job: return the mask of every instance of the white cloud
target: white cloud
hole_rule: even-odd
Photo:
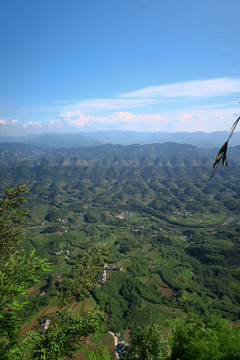
[[[29,121],[26,123],[22,124],[22,127],[25,128],[30,127],[28,126],[38,127],[42,127],[42,122],[40,121]]]
[[[120,128],[124,129],[132,127],[137,127],[141,131],[143,128],[146,132],[147,128],[149,131],[149,126],[158,128],[165,121],[159,113],[155,114],[137,115],[133,114],[129,112],[115,112],[108,116],[99,116],[85,115],[80,112],[72,112],[68,111],[70,112],[60,114],[60,119],[57,121],[52,121],[51,124],[52,126],[59,125],[59,121],[66,125],[73,125],[79,127],[88,126],[86,127],[91,127],[95,125],[103,126],[108,125],[106,126],[116,125]]]
[[[4,125],[6,126],[13,125],[17,124],[18,120],[17,119],[9,120],[4,119],[0,119],[0,125]]]
[[[10,121],[9,124],[17,124],[18,122],[18,120],[16,119],[14,119]]]
[[[225,109],[208,109],[200,111],[193,109],[187,112],[174,112],[164,113],[163,116],[165,120],[170,131],[188,131],[188,132],[199,131],[211,132],[216,131],[229,130],[236,119],[235,112],[236,108],[227,108]],[[172,125],[172,130],[170,129]]]
[[[188,120],[192,119],[192,115],[188,114],[185,114],[185,113],[181,115],[182,120]]]
[[[46,112],[48,119],[44,124],[40,121],[28,121],[20,126],[32,130],[34,126],[36,130],[44,126],[54,129],[60,128],[63,130],[73,128],[88,130],[113,129],[130,129],[138,131],[206,131],[225,130],[231,127],[234,116],[239,110],[239,104],[223,97],[234,93],[234,99],[237,93],[240,95],[240,78],[230,78],[226,77],[222,78],[203,80],[199,80],[156,86],[148,87],[138,90],[117,95],[115,98],[95,99],[90,99],[79,101],[58,101],[51,105],[35,106],[31,107],[33,112]],[[129,111],[132,107],[138,110],[138,114],[134,114]],[[220,99],[214,99],[215,103],[209,103],[212,96]],[[5,125],[6,120],[0,120],[0,124]],[[145,107],[144,114],[141,113],[142,107]],[[14,125],[17,120],[15,119],[10,122]],[[34,113],[34,119],[37,119]]]
[[[165,98],[188,97],[207,97],[220,96],[230,94],[236,92],[240,92],[240,79],[224,78],[220,78],[216,79],[185,82],[166,85],[147,87],[142,89],[121,94],[120,97],[123,98]]]
[[[54,120],[52,119],[48,121],[47,126],[51,128],[55,126],[60,126],[61,127],[62,126],[61,121],[62,120]]]
[[[96,116],[89,114],[84,114],[80,111],[68,111],[65,113],[61,113],[58,120],[52,120],[48,123],[50,127],[75,127],[79,129],[91,130],[110,129],[116,128],[125,130],[129,129],[137,131],[207,131],[205,132],[214,131],[227,130],[231,128],[232,123],[236,117],[236,107],[220,108],[214,105],[210,106],[195,108],[191,108],[186,111],[180,111],[176,110],[159,113],[135,114],[128,112],[118,111],[106,116]]]

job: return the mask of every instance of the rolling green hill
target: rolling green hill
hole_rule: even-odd
[[[115,332],[133,329],[142,324],[157,323],[169,318],[181,316],[190,311],[206,316],[216,314],[237,322],[240,315],[240,187],[239,183],[240,169],[233,160],[228,172],[220,167],[212,181],[208,181],[211,171],[212,154],[191,146],[169,143],[163,144],[120,146],[106,145],[98,147],[63,149],[42,149],[26,145],[1,145],[1,159],[7,163],[0,171],[0,185],[1,189],[25,182],[30,190],[28,205],[31,214],[23,245],[24,251],[35,249],[37,254],[51,260],[53,266],[50,274],[42,278],[40,285],[30,292],[29,303],[20,314],[23,323],[37,316],[43,307],[55,305],[56,290],[53,286],[57,281],[67,279],[72,267],[81,256],[84,250],[97,243],[107,243],[111,249],[109,264],[117,268],[107,271],[107,281],[92,291],[91,297],[93,304],[98,304],[108,315],[108,328]],[[234,148],[232,153],[237,156],[239,148]],[[44,296],[39,295],[44,291]]]

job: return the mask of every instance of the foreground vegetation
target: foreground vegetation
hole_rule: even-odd
[[[21,358],[17,351],[27,354],[28,358],[47,358],[47,343],[59,344],[58,348],[67,349],[65,353],[51,353],[51,359],[60,359],[75,347],[79,354],[85,351],[85,359],[109,359],[113,349],[113,341],[106,331],[121,332],[120,339],[127,339],[127,348],[122,357],[131,359],[142,351],[138,347],[142,336],[153,339],[148,342],[154,344],[153,332],[158,334],[155,349],[162,349],[150,359],[239,359],[239,327],[232,327],[231,320],[238,324],[240,309],[239,220],[239,167],[232,167],[230,173],[217,172],[213,182],[208,182],[209,174],[208,168],[183,164],[166,166],[144,164],[143,160],[131,167],[131,159],[122,158],[120,162],[125,161],[125,165],[113,166],[112,162],[94,166],[21,165],[0,169],[0,187],[13,187],[20,181],[27,184],[30,192],[27,196],[30,215],[20,246],[10,251],[6,246],[9,235],[15,241],[22,232],[21,221],[27,214],[23,208],[6,216],[8,210],[19,207],[21,200],[21,187],[10,190],[5,199],[15,199],[2,216],[1,236],[2,276],[13,288],[8,285],[1,309],[5,323],[2,339],[2,353]],[[61,329],[60,324],[76,324],[83,315],[86,309],[97,322],[95,327],[82,330],[71,325],[71,331]],[[90,343],[81,336],[101,328],[102,336],[95,341],[104,344],[94,352],[87,350],[86,344]],[[93,251],[100,242],[112,249],[108,260],[101,256],[101,263],[97,262]],[[47,332],[36,332],[41,316],[54,318]],[[13,276],[18,266],[32,271],[24,278],[19,278],[17,287]],[[95,282],[103,268],[104,262],[108,264],[105,282]],[[46,271],[46,262],[41,258],[47,258],[52,267]],[[23,337],[16,337],[20,326]],[[51,330],[54,334],[59,329],[57,337],[51,337]],[[80,343],[70,341],[79,337]],[[68,334],[59,340],[60,333]],[[67,304],[70,310],[62,311]],[[6,324],[11,324],[8,334]],[[129,329],[133,334],[129,340]],[[34,283],[37,276],[40,282]],[[19,216],[13,221],[15,215]]]

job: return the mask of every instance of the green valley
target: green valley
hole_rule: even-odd
[[[211,171],[211,153],[189,146],[170,143],[128,147],[107,145],[97,148],[50,150],[37,158],[34,147],[24,155],[20,151],[13,161],[6,160],[6,148],[0,175],[0,185],[2,189],[25,183],[30,191],[25,207],[29,208],[30,218],[23,236],[22,254],[35,250],[37,256],[48,259],[51,265],[50,270],[40,277],[40,282],[29,288],[27,296],[28,304],[18,311],[22,330],[36,326],[42,318],[49,316],[57,307],[57,296],[64,284],[70,281],[74,267],[82,258],[85,251],[98,244],[107,244],[110,249],[104,282],[100,279],[97,286],[93,287],[85,300],[76,298],[75,306],[82,310],[100,308],[106,315],[106,328],[96,343],[102,343],[102,352],[113,351],[113,340],[108,332],[120,333],[120,339],[129,340],[129,331],[135,331],[140,326],[164,323],[176,318],[185,318],[190,311],[205,319],[214,314],[238,323],[240,314],[240,187],[239,183],[240,169],[234,161],[228,172],[221,168],[212,181],[208,181]],[[75,348],[80,359],[91,359],[91,349],[97,351],[97,347],[91,343],[94,339]]]

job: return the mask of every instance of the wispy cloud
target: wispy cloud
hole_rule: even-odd
[[[232,108],[234,106],[238,106],[238,102],[236,100],[235,102],[231,101],[232,102],[224,102],[217,104],[208,104],[197,106],[192,107],[193,110],[204,110],[215,109]]]
[[[120,109],[129,108],[140,107],[156,103],[156,99],[146,99],[142,98],[134,99],[120,99],[116,98],[118,99],[94,99],[83,101],[76,103],[73,107],[77,109],[78,108],[82,109],[81,110],[81,111],[89,109],[100,110],[104,110],[109,109],[107,110]],[[68,109],[69,105],[65,107]]]
[[[216,79],[204,80],[197,81],[193,81],[164,85],[148,87],[142,89],[121,94],[120,97],[123,98],[168,98],[191,97],[210,97],[227,95],[236,92],[240,92],[240,79],[224,78],[220,78]]]
[[[98,112],[115,110],[117,111],[126,109],[148,107],[159,104],[159,106],[163,104],[167,105],[169,101],[173,101],[177,104],[176,100],[184,100],[187,107],[187,101],[193,98],[207,98],[224,96],[235,93],[240,92],[240,78],[219,78],[215,79],[196,81],[192,81],[156,86],[147,87],[142,89],[119,94],[112,98],[107,98],[89,99],[77,101],[55,101],[54,104],[37,106],[35,105],[29,108],[23,108],[22,110],[26,112],[40,112],[52,114],[56,113],[77,112],[92,114]]]
[[[158,103],[160,101],[155,99],[141,99],[143,98],[135,99],[128,99],[112,98],[107,99],[92,99],[80,101],[69,102],[66,105],[66,101],[61,102],[59,101],[58,105],[51,105],[35,106],[31,108],[23,108],[24,111],[31,112],[45,112],[50,113],[63,112],[72,111],[70,112],[79,111],[85,113],[91,113],[99,111],[112,110],[117,110],[131,108],[135,108],[142,107]]]
[[[240,96],[240,78],[230,78],[226,77],[217,79],[199,80],[156,86],[148,87],[138,90],[119,94],[112,98],[94,99],[89,99],[77,101],[58,101],[48,105],[37,106],[35,105],[30,109],[24,108],[24,114],[31,111],[30,118],[19,126],[23,128],[37,130],[43,128],[65,130],[79,129],[86,130],[113,129],[130,129],[138,131],[204,131],[227,130],[231,124],[234,116],[239,110],[239,104],[229,100],[229,95]],[[6,120],[0,120],[0,125],[6,125]],[[134,115],[131,109],[135,109]],[[13,125],[15,120],[11,120]]]

